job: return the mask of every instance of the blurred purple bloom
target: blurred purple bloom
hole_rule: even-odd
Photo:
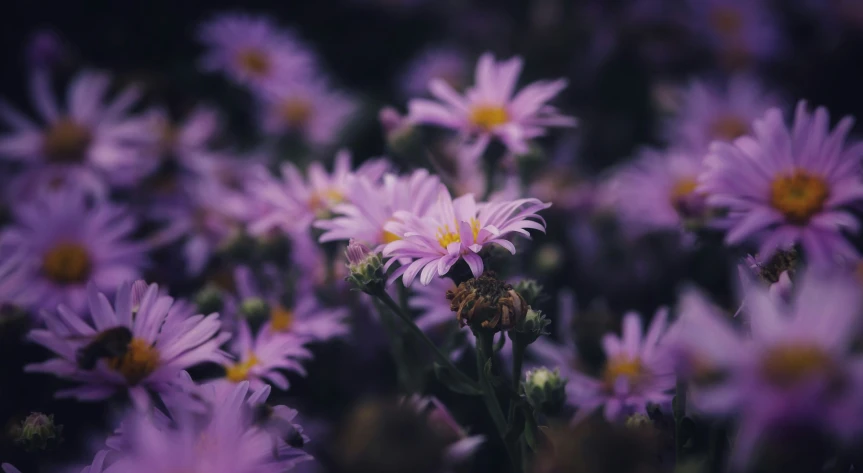
[[[230,352],[236,356],[236,360],[225,365],[226,371],[225,381],[233,383],[248,381],[254,390],[269,382],[282,390],[287,390],[289,386],[288,380],[281,371],[290,371],[303,375],[307,374],[300,361],[309,359],[313,356],[304,346],[304,340],[294,336],[264,337],[260,331],[254,338],[247,320],[240,320],[237,325],[238,329],[230,344]]]
[[[57,34],[53,31],[45,29],[35,32],[31,37],[27,46],[26,56],[30,65],[37,68],[50,68],[62,60],[67,53],[65,46]]]
[[[167,111],[160,108],[151,111],[149,117],[151,121],[152,133],[158,137],[155,152],[162,159],[173,159],[185,172],[198,173],[206,172],[217,158],[211,151],[210,146],[219,132],[221,123],[218,112],[213,108],[198,106],[180,121],[173,122]]]
[[[442,437],[453,441],[447,447],[444,455],[447,462],[450,466],[464,461],[471,457],[485,440],[483,435],[468,436],[466,431],[459,425],[445,406],[436,397],[421,397],[416,395],[406,398],[402,398],[401,402],[411,407],[421,414],[425,414],[430,427]]]
[[[456,91],[464,89],[469,78],[469,64],[464,54],[454,49],[440,47],[425,50],[412,60],[404,72],[400,82],[403,93],[408,97],[421,96],[427,92],[430,82],[434,79],[441,79]]]
[[[688,0],[691,18],[687,23],[693,31],[703,36],[726,64],[734,69],[747,65],[750,60],[767,60],[774,59],[784,47],[776,16],[767,0]]]

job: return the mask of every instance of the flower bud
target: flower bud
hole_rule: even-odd
[[[209,284],[196,294],[195,299],[194,299],[200,313],[204,314],[208,314],[221,311],[224,305],[223,302],[221,292],[214,284]]]
[[[521,343],[525,345],[531,344],[543,335],[548,335],[549,333],[546,329],[552,322],[543,315],[541,311],[528,308],[527,314],[521,323],[517,324],[514,331],[510,332],[510,338],[517,343]]]
[[[270,308],[266,301],[257,297],[253,297],[241,301],[240,312],[242,316],[248,319],[258,320],[267,318],[270,313]]]
[[[15,442],[23,446],[25,450],[30,451],[44,450],[51,445],[58,443],[62,441],[62,432],[63,426],[55,424],[53,414],[47,415],[37,412],[33,412],[22,423],[21,425],[14,428],[14,434]]]
[[[350,275],[346,279],[354,284],[360,289],[365,292],[370,293],[383,287],[384,277],[382,270],[383,262],[380,254],[372,252],[368,247],[352,239],[351,239],[345,251],[348,262],[347,266],[350,271]]]
[[[482,330],[494,332],[511,330],[521,323],[527,314],[528,306],[523,297],[513,289],[512,285],[498,279],[493,272],[486,272],[478,278],[470,279],[458,285],[457,289],[447,291],[447,298],[451,303],[451,309],[457,313],[461,328],[469,324],[473,331]]]
[[[552,371],[544,367],[526,371],[523,387],[527,401],[538,411],[546,415],[555,415],[560,412],[565,402],[566,398],[565,388],[567,381],[560,376],[559,369]]]

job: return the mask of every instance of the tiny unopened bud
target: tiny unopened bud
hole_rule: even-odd
[[[533,306],[537,304],[542,294],[543,286],[539,284],[536,280],[528,279],[520,281],[514,285],[514,289],[523,297],[528,306]]]
[[[200,313],[207,314],[221,311],[223,307],[223,302],[221,292],[215,285],[209,284],[196,294],[195,299],[194,299]]]
[[[15,436],[15,442],[23,446],[24,450],[31,451],[43,450],[62,441],[62,432],[63,426],[55,424],[53,414],[47,415],[37,412],[30,414],[14,432]]]
[[[547,327],[552,323],[541,311],[528,308],[527,314],[521,322],[516,325],[515,330],[510,332],[510,336],[513,341],[526,345],[535,342],[541,335],[548,335]]]
[[[631,415],[626,419],[625,424],[626,427],[636,429],[652,426],[653,424],[652,420],[645,414],[641,413],[636,413]]]
[[[526,371],[523,387],[526,399],[531,406],[538,411],[546,415],[553,416],[560,412],[566,400],[565,388],[567,380],[561,377],[558,369],[553,370],[543,367]]]
[[[487,272],[477,278],[470,279],[458,285],[457,289],[447,291],[447,298],[451,303],[451,310],[456,311],[461,327],[469,325],[473,331],[482,330],[494,332],[511,330],[525,318],[528,308],[527,304],[522,296],[513,289],[512,285],[498,279],[493,272]]]
[[[258,320],[267,318],[270,314],[270,308],[266,301],[257,297],[256,297],[246,299],[241,302],[240,311],[241,315],[247,319]]]
[[[364,292],[371,293],[381,288],[384,281],[384,276],[382,270],[383,262],[380,254],[373,252],[366,246],[352,239],[351,239],[345,251],[348,262],[347,266],[350,271],[350,275],[346,279],[354,284]]]

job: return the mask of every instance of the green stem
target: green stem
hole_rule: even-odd
[[[477,344],[476,355],[478,375],[479,380],[482,390],[482,396],[493,422],[505,446],[514,471],[521,472],[521,466],[518,455],[508,437],[508,424],[497,398],[494,387],[486,372],[485,367],[487,363],[493,355],[493,334],[481,333],[476,333]]]
[[[675,452],[676,462],[679,466],[681,464],[683,453],[685,440],[682,434],[682,426],[686,411],[686,383],[679,379],[676,384],[675,396],[675,400],[673,408],[673,412],[675,421]]]

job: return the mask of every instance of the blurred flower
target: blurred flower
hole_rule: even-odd
[[[556,415],[560,410],[566,400],[565,387],[567,383],[567,379],[561,377],[559,369],[550,370],[547,368],[542,367],[533,370],[529,370],[525,373],[523,383],[525,396],[529,404],[539,412],[545,415]]]
[[[433,79],[429,85],[429,92],[444,104],[424,99],[414,99],[410,101],[408,119],[416,123],[429,124],[458,130],[468,156],[481,156],[493,137],[501,140],[512,153],[520,154],[528,152],[528,140],[545,135],[545,127],[560,126],[565,127],[574,126],[576,122],[573,118],[560,115],[557,110],[545,103],[566,87],[566,81],[562,79],[549,82],[543,81],[530,84],[513,97],[517,80],[522,68],[522,60],[517,57],[498,64],[488,52],[479,59],[476,69],[475,85],[467,89],[463,97],[442,79]]]
[[[225,380],[232,383],[249,382],[252,389],[258,389],[268,381],[283,391],[290,387],[287,378],[282,374],[281,370],[293,372],[303,375],[307,373],[299,361],[311,359],[312,355],[304,346],[304,341],[297,337],[288,336],[272,337],[264,337],[261,330],[254,338],[247,320],[240,320],[237,324],[238,331],[231,340],[230,351],[238,359],[225,365],[226,371]]]
[[[769,60],[776,57],[783,47],[781,35],[776,20],[777,16],[771,10],[769,2],[764,0],[688,0],[692,17],[687,23],[693,31],[704,36],[707,41],[716,52],[720,60],[734,70],[750,65],[753,60]]]
[[[603,339],[603,346],[607,360],[600,380],[591,378],[575,371],[568,373],[570,378],[568,394],[569,400],[579,408],[576,420],[582,420],[598,408],[604,406],[604,415],[610,421],[617,421],[633,413],[644,413],[648,403],[667,405],[671,399],[669,392],[674,386],[675,382],[673,368],[658,346],[660,340],[666,328],[667,310],[661,308],[655,315],[645,336],[643,333],[642,322],[638,314],[630,313],[624,316],[622,327],[622,337],[608,333]]]
[[[768,285],[771,294],[776,297],[781,297],[789,300],[793,286],[791,277],[796,273],[799,264],[797,250],[791,249],[789,250],[779,250],[768,260],[763,260],[756,255],[747,255],[745,262],[748,267],[748,273],[755,275]]]
[[[772,108],[762,119],[754,123],[754,137],[737,140],[734,144],[715,143],[705,161],[706,171],[701,178],[698,191],[708,193],[707,203],[713,206],[728,208],[726,243],[732,245],[754,238],[760,245],[759,254],[763,258],[770,258],[778,248],[787,248],[797,243],[801,244],[807,261],[819,265],[835,262],[840,259],[854,259],[858,252],[845,240],[842,231],[857,232],[859,222],[840,207],[863,199],[863,185],[859,171],[863,148],[859,145],[845,146],[845,139],[853,124],[851,117],[841,120],[833,131],[829,131],[829,116],[826,109],[818,108],[813,115],[807,112],[805,102],[800,101],[792,130],[785,126],[781,111]]]
[[[408,264],[403,264],[392,276],[393,280],[402,276],[404,284],[409,286],[422,269],[420,280],[426,286],[434,277],[445,275],[455,263],[462,259],[468,264],[474,277],[482,275],[484,265],[479,253],[486,245],[497,244],[515,255],[515,246],[505,238],[515,232],[529,237],[528,228],[545,232],[545,221],[536,213],[551,206],[536,199],[505,200],[476,204],[472,193],[453,200],[447,189],[441,189],[435,204],[423,218],[406,211],[397,211],[394,215],[396,221],[391,221],[384,225],[384,230],[403,237],[386,245],[382,254],[389,259],[388,265],[403,258],[413,260]]]
[[[218,334],[221,325],[218,314],[185,316],[180,312],[172,310],[173,298],[158,295],[158,285],[150,284],[134,316],[131,286],[128,282],[119,287],[113,307],[106,297],[90,284],[87,290],[89,317],[77,314],[62,304],[55,313],[46,311],[43,315],[47,329],[35,329],[29,334],[32,340],[55,353],[59,357],[43,362],[26,365],[25,371],[50,373],[62,378],[83,384],[83,386],[57,391],[57,397],[73,397],[83,401],[93,401],[107,398],[118,391],[127,390],[138,407],[148,406],[150,402],[148,391],[163,392],[172,390],[172,384],[182,370],[203,362],[223,363],[228,359],[218,348],[231,336],[226,333]],[[118,327],[126,327],[132,338],[126,346],[107,348],[118,343]],[[80,366],[94,349],[97,354],[118,353],[99,357],[91,370]]]
[[[86,306],[86,285],[93,282],[100,291],[111,293],[123,282],[136,279],[145,263],[145,246],[129,239],[136,226],[134,218],[124,208],[105,202],[95,202],[89,206],[82,195],[65,192],[45,195],[42,199],[22,204],[14,209],[15,223],[5,228],[0,234],[0,253],[12,253],[26,255],[17,270],[3,277],[27,282],[14,301],[29,308],[54,310],[61,303],[78,312]]]
[[[42,29],[37,31],[31,36],[27,46],[26,55],[29,63],[32,67],[41,68],[49,68],[63,60],[68,53],[65,46],[59,37],[54,31],[47,29]]]
[[[334,90],[320,77],[313,77],[300,81],[292,81],[280,82],[270,87],[260,97],[260,117],[263,130],[271,134],[290,134],[298,136],[313,145],[321,147],[333,144],[347,123],[358,109],[356,101],[344,93]]]
[[[181,120],[176,122],[172,121],[167,111],[161,108],[152,110],[150,114],[152,133],[158,137],[155,152],[159,158],[172,160],[185,171],[195,174],[206,172],[217,158],[213,155],[209,147],[219,131],[220,119],[218,112],[213,108],[198,106]]]
[[[381,183],[377,178],[358,176],[352,183],[347,193],[347,202],[334,205],[333,211],[337,216],[330,219],[317,221],[314,226],[326,231],[320,237],[320,242],[355,239],[372,246],[377,251],[381,251],[386,244],[401,239],[402,235],[388,232],[383,228],[388,222],[396,220],[395,213],[404,211],[421,218],[428,212],[441,188],[440,179],[423,169],[418,169],[409,175],[399,176],[392,174],[385,174]]]
[[[266,16],[254,16],[238,13],[222,13],[203,23],[198,29],[198,39],[209,49],[200,62],[202,70],[225,73],[230,79],[239,84],[253,86],[257,92],[285,82],[304,79],[311,75],[315,61],[313,56],[291,31],[279,28],[271,18]]]
[[[738,75],[730,79],[725,88],[700,81],[694,81],[684,90],[680,101],[682,108],[665,123],[665,134],[674,146],[683,148],[701,157],[702,153],[706,152],[711,142],[716,141],[731,142],[742,136],[752,134],[752,123],[757,119],[762,117],[767,110],[780,105],[777,97],[766,92],[756,80],[750,76]]]
[[[419,413],[425,416],[430,428],[448,443],[444,454],[446,463],[451,465],[462,462],[472,456],[485,439],[483,435],[468,436],[466,431],[460,426],[446,407],[436,397],[422,397],[416,395],[400,399],[401,403],[414,409]]]
[[[65,110],[61,109],[51,91],[49,75],[44,71],[36,71],[31,78],[32,100],[45,125],[37,124],[5,104],[0,102],[0,119],[14,131],[0,137],[0,158],[24,162],[31,166],[54,167],[77,173],[84,169],[113,185],[130,186],[153,168],[145,150],[154,143],[154,137],[146,115],[130,116],[129,113],[140,95],[140,91],[133,87],[125,88],[112,102],[102,104],[110,84],[110,75],[93,71],[80,72],[69,85]]]
[[[410,62],[400,80],[400,86],[403,92],[407,97],[420,96],[427,92],[430,82],[434,79],[441,79],[454,90],[462,90],[467,84],[469,73],[469,64],[464,54],[455,49],[442,47],[426,49]]]

